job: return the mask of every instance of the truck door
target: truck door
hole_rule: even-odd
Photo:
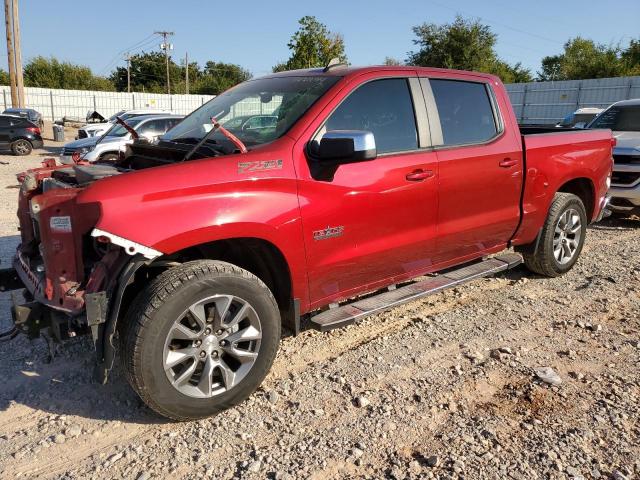
[[[366,290],[370,290],[429,268],[435,248],[437,202],[437,161],[435,153],[426,149],[428,130],[425,107],[418,79],[408,78],[405,70],[402,77],[378,79],[373,76],[360,80],[356,86],[341,92],[338,97],[326,110],[333,109],[319,129],[309,135],[310,142],[318,142],[326,132],[334,130],[362,130],[374,133],[378,158],[358,163],[340,164],[330,181],[314,178],[309,167],[313,160],[303,152],[298,163],[299,195],[308,268],[310,299],[313,307]]]
[[[519,137],[511,131],[505,131],[504,124],[496,98],[489,83],[438,78],[421,79],[428,108],[433,141],[437,152],[439,167],[439,203],[437,219],[438,227],[437,254],[434,259],[438,263],[473,257],[480,253],[504,247],[519,223],[523,168],[522,148]],[[503,110],[510,105],[500,105]]]

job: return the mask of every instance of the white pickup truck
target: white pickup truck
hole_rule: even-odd
[[[614,214],[623,215],[640,214],[640,99],[633,99],[618,102],[613,104],[590,123],[587,128],[604,128],[611,129],[617,142],[613,152],[614,164],[611,183],[610,194],[612,198],[609,208]]]
[[[76,140],[98,136],[98,137],[104,135],[115,123],[116,116],[124,120],[137,116],[159,114],[172,114],[172,112],[167,110],[153,109],[138,109],[136,110],[123,110],[116,113],[103,122],[95,123],[89,123],[79,128]]]

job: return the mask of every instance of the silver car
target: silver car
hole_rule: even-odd
[[[92,162],[101,161],[109,162],[117,160],[120,152],[124,150],[127,145],[133,142],[132,134],[121,124],[115,124],[101,137],[84,138],[67,144],[63,147],[60,163],[65,164],[72,164],[80,160]],[[138,135],[151,141],[165,133],[179,123],[185,117],[180,115],[148,115],[133,117],[125,121]]]
[[[615,213],[628,214],[640,212],[640,99],[621,101],[613,104],[590,123],[588,128],[608,128],[612,130],[617,143],[613,151],[614,163],[610,192],[612,198],[608,208]]]

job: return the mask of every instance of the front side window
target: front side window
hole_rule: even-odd
[[[335,111],[329,117],[322,131],[341,130],[360,130],[373,132],[378,153],[400,152],[418,149],[418,138],[413,104],[407,80],[403,78],[394,78],[371,81],[359,87],[345,99]]]
[[[606,128],[615,131],[640,131],[640,106],[612,106],[595,118],[589,126],[589,128]]]
[[[430,83],[437,108],[442,131],[444,145],[459,145],[481,143],[489,140],[496,136],[498,131],[490,98],[487,89],[483,83],[452,80],[430,79]]]

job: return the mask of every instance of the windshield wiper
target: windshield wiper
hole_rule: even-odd
[[[215,117],[212,117],[211,120],[213,127],[210,131],[206,133],[200,141],[190,150],[187,153],[183,158],[182,161],[185,161],[191,158],[192,155],[218,130],[230,140],[239,149],[241,153],[247,153],[247,149],[243,142],[230,132],[223,127],[216,119]]]

